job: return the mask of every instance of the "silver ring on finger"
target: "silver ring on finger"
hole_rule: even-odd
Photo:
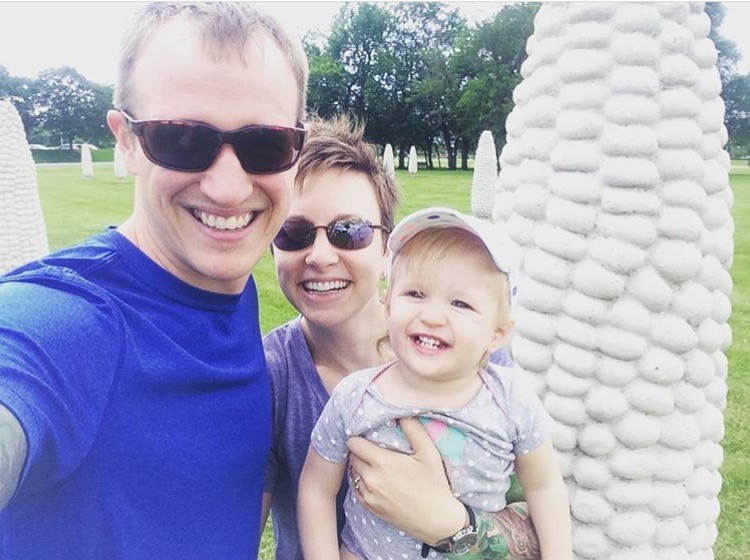
[[[352,485],[354,489],[358,491],[360,490],[360,486],[361,476],[357,475],[355,475],[352,480]]]

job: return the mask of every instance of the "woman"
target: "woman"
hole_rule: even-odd
[[[373,149],[363,141],[363,130],[342,117],[329,122],[316,122],[311,127],[311,135],[301,155],[288,219],[274,242],[274,256],[281,289],[301,316],[275,329],[263,340],[274,392],[274,428],[273,455],[265,482],[264,511],[271,507],[276,543],[277,560],[302,559],[296,520],[297,486],[313,428],[333,388],[347,374],[392,359],[388,349],[377,344],[386,331],[384,312],[380,297],[380,281],[385,278],[387,234],[392,230],[399,196],[394,179],[388,176]],[[449,538],[467,529],[466,511],[450,490],[439,454],[416,419],[400,422],[415,451],[412,456],[389,452],[360,438],[350,439],[353,484],[364,504],[376,515],[428,544],[453,545]],[[525,509],[516,506],[496,516],[480,513],[473,528],[479,537],[477,547],[484,547],[500,539],[505,540],[514,558],[538,558],[538,545]],[[347,490],[345,482],[338,499],[339,529],[343,526],[341,502]],[[493,361],[508,363],[507,353],[493,356]]]

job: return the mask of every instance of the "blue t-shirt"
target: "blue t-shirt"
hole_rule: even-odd
[[[300,316],[267,334],[263,341],[272,384],[273,400],[273,447],[266,474],[265,491],[272,493],[271,513],[275,537],[276,550],[275,555],[276,560],[303,560],[297,523],[296,508],[299,480],[309,446],[312,431],[330,397],[321,381],[302,330]],[[345,477],[337,498],[337,514],[339,535],[344,526],[343,502],[349,487]],[[512,361],[506,349],[502,348],[491,355],[491,362],[504,366],[512,365]]]
[[[28,456],[17,492],[0,515],[0,559],[72,560],[131,559],[251,559],[257,557],[262,480],[271,440],[270,388],[260,337],[256,288],[251,280],[240,296],[215,294],[187,285],[155,264],[118,232],[110,231],[0,278],[0,403],[16,415],[28,440]]]

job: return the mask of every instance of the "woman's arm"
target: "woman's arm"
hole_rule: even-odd
[[[353,437],[348,440],[352,476],[361,476],[358,494],[360,499],[368,510],[395,527],[428,544],[433,545],[461,530],[466,525],[466,511],[463,505],[454,497],[446,475],[440,454],[418,420],[413,418],[399,420],[400,426],[412,447],[412,455],[385,449],[360,437]]]
[[[345,472],[346,465],[326,461],[310,446],[300,479],[298,497],[298,522],[303,553],[306,560],[320,559],[325,560],[339,559],[339,551],[337,531],[336,496]]]
[[[555,559],[568,560],[572,559],[572,535],[568,497],[558,464],[558,460],[550,440],[547,441],[527,454],[518,456],[515,463],[517,473],[527,501],[530,514],[537,532],[543,560]]]
[[[466,526],[466,514],[464,506],[453,496],[440,455],[419,421],[415,419],[402,419],[399,424],[414,450],[411,455],[386,450],[361,438],[349,438],[351,472],[361,477],[359,496],[364,505],[373,513],[399,529],[428,544],[435,545],[453,535]],[[500,512],[475,512],[479,543],[469,552],[485,559],[528,560],[540,558],[538,540],[525,504],[513,504]]]

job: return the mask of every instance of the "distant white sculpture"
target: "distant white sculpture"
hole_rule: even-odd
[[[417,173],[418,167],[416,147],[411,146],[409,154],[408,169],[408,173],[413,176]]]
[[[0,210],[2,214],[0,221],[0,275],[30,261],[43,256],[49,252],[45,227],[38,190],[35,164],[32,158],[20,116],[12,104],[6,101],[0,101]]]
[[[733,338],[730,327],[733,247],[732,194],[728,179],[729,157],[723,147],[727,140],[716,49],[708,36],[711,23],[700,2],[641,3],[545,3],[538,12],[522,70],[523,80],[514,92],[515,107],[506,121],[507,142],[502,152],[495,213],[522,249],[522,270],[513,357],[529,373],[555,422],[554,441],[569,488],[574,522],[574,550],[577,558],[605,560],[658,559],[712,559],[717,532],[726,395],[727,359],[725,353]]]
[[[84,142],[81,146],[81,164],[82,174],[84,178],[89,179],[93,178],[94,173],[90,145]]]
[[[387,143],[384,150],[383,159],[383,164],[385,168],[386,173],[391,177],[395,177],[394,153],[391,144]]]
[[[126,179],[128,174],[127,170],[122,153],[119,147],[119,144],[115,144],[114,151],[114,173],[116,177],[122,182]]]
[[[475,216],[488,219],[492,218],[492,213],[495,200],[495,188],[498,174],[496,150],[492,132],[487,129],[481,133],[474,159],[474,167],[471,192],[471,210]]]

